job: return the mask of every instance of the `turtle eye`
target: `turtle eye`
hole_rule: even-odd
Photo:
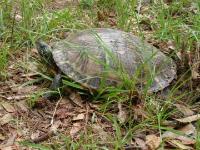
[[[42,44],[40,47],[42,49],[46,49],[47,47],[47,46]]]

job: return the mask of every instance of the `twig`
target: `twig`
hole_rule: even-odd
[[[43,142],[44,141],[55,135],[56,135],[57,131],[57,128],[61,125],[58,123],[54,123],[56,124],[52,125],[49,131],[41,136],[36,138],[32,140],[31,141],[35,143]]]
[[[0,95],[0,97],[5,99],[8,100],[20,100],[31,97],[31,95],[16,95],[7,97],[2,95]]]
[[[13,45],[13,37],[15,25],[15,20],[16,22],[15,18],[17,13],[17,11],[15,10],[12,22],[11,33],[11,43],[10,47],[14,46]]]
[[[87,126],[89,118],[89,110],[90,108],[87,102],[86,105],[86,112],[85,123],[85,127],[86,131],[87,129],[86,130]]]
[[[86,137],[87,135],[87,126],[89,118],[89,110],[90,108],[88,103],[86,101],[86,113],[85,118],[84,131]],[[87,137],[86,140],[85,142],[87,142]]]
[[[51,119],[50,125],[53,126],[54,120],[55,115],[59,104],[62,99],[62,97],[60,97],[60,98],[57,102]]]
[[[56,131],[59,126],[60,125],[57,126],[56,124],[54,127],[54,118],[59,104],[62,99],[61,95],[60,94],[60,98],[57,102],[51,119],[50,126],[51,126],[50,131],[45,134],[43,134],[43,135],[32,140],[32,142],[37,143],[44,141],[55,135],[56,135]]]
[[[139,16],[140,12],[142,4],[142,0],[139,0],[137,10]]]

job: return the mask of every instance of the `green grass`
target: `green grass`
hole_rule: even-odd
[[[140,14],[136,11],[138,4],[136,0],[123,1],[115,0],[81,0],[80,5],[51,11],[47,9],[48,0],[34,0],[36,1],[20,0],[18,4],[10,1],[4,0],[0,2],[0,64],[1,76],[6,76],[6,72],[9,60],[9,56],[19,53],[26,48],[30,49],[34,47],[36,39],[41,38],[47,41],[65,38],[65,34],[73,30],[78,30],[95,27],[99,27],[98,21],[97,11],[109,13],[114,12],[116,25],[115,27],[125,31],[132,32],[144,38],[152,39],[150,41],[156,40],[166,44],[169,40],[174,42],[175,49],[169,51],[169,55],[178,60],[176,54],[181,51],[186,53],[190,52],[197,56],[196,51],[200,36],[200,2],[197,0],[174,0],[171,4],[167,5],[161,0],[152,3],[146,6],[146,12]],[[191,76],[187,76],[183,78],[178,78],[178,84],[168,92],[166,98],[160,98],[155,94],[150,95],[145,92],[139,94],[143,104],[143,108],[147,114],[147,118],[133,121],[133,114],[131,98],[130,93],[130,89],[135,92],[135,79],[130,83],[130,79],[123,76],[123,82],[127,89],[122,89],[122,86],[117,88],[100,89],[98,93],[91,96],[94,101],[99,100],[103,100],[99,112],[112,124],[113,130],[113,136],[110,136],[106,146],[102,146],[89,128],[86,139],[83,132],[78,141],[76,141],[65,135],[61,135],[58,141],[51,142],[46,148],[41,145],[29,144],[25,143],[24,145],[40,149],[51,149],[49,145],[54,146],[54,149],[62,149],[63,145],[67,145],[67,149],[110,149],[107,147],[112,147],[112,149],[120,149],[130,142],[137,132],[147,131],[151,130],[156,133],[161,134],[168,130],[163,123],[166,119],[171,119],[177,110],[173,107],[173,103],[196,96],[190,91],[185,91],[180,94],[177,94],[180,88],[185,84],[190,81]],[[121,101],[125,103],[131,114],[126,125],[120,124],[113,112],[113,108],[117,108],[116,104]],[[64,80],[64,84],[73,88],[82,90],[81,86],[69,80]],[[38,97],[37,93],[31,98],[30,103],[33,104]],[[142,25],[148,26],[152,29],[148,34]],[[44,77],[45,71],[41,73],[41,77],[45,79],[52,79],[48,76]],[[199,149],[199,135],[197,135],[196,149]],[[105,19],[105,27],[110,27],[109,20]],[[16,21],[13,16],[21,15],[21,19]],[[187,58],[185,62],[180,61],[180,64],[189,64]],[[151,78],[147,77],[147,81],[151,82]],[[190,72],[191,67],[186,70]],[[179,77],[184,77],[182,73]],[[139,77],[140,71],[137,72]],[[102,94],[106,90],[106,94]]]

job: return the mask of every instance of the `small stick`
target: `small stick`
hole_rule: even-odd
[[[50,125],[53,126],[54,120],[54,119],[58,106],[62,99],[62,97],[60,97],[60,98],[56,104],[53,114],[51,120]]]
[[[6,97],[7,96],[0,95],[0,97],[5,99],[8,100],[20,100],[31,97],[30,95],[18,95]]]
[[[58,126],[55,128],[54,125],[54,119],[58,106],[62,99],[62,97],[60,94],[60,98],[57,102],[52,116],[50,124],[51,128],[50,131],[45,134],[44,134],[41,136],[32,140],[32,142],[37,143],[44,141],[55,135],[56,135],[56,130]]]

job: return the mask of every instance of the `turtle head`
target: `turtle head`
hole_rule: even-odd
[[[54,64],[54,60],[53,58],[51,45],[50,47],[48,44],[41,40],[37,40],[36,43],[36,47],[38,52],[42,59],[46,64],[52,66],[50,65]]]

